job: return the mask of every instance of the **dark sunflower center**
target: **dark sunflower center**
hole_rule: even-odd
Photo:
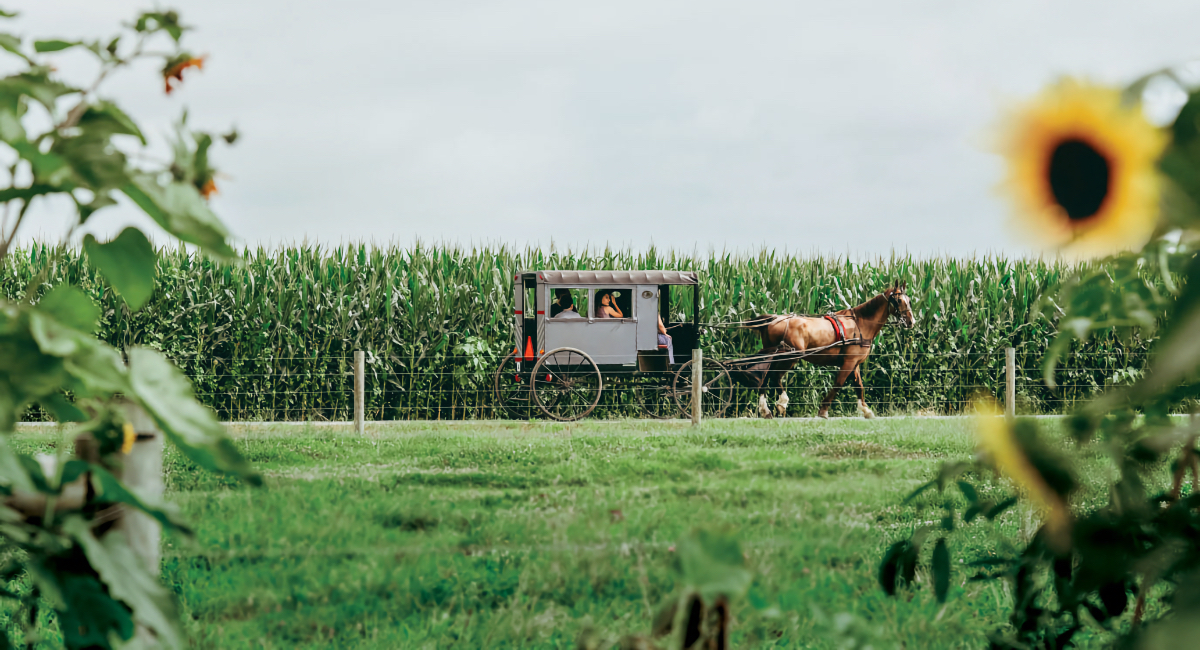
[[[1052,153],[1049,166],[1049,183],[1056,202],[1063,207],[1069,219],[1073,221],[1085,220],[1098,213],[1109,191],[1110,168],[1107,159],[1087,142],[1075,138],[1061,142]]]

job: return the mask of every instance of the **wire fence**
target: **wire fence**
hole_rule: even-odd
[[[172,359],[192,381],[197,398],[226,421],[349,421],[354,416],[353,356],[183,357]],[[388,358],[365,351],[364,415],[367,420],[460,420],[513,418],[495,394],[495,380],[502,359],[496,354],[439,357],[435,363],[425,358]],[[865,403],[877,415],[948,415],[964,413],[980,393],[1003,398],[1005,382],[1005,349],[991,351],[925,355],[881,351],[870,356],[861,370]],[[1040,358],[1018,356],[1016,368],[1016,411],[1021,414],[1066,413],[1110,386],[1127,384],[1141,375],[1148,354],[1130,351],[1121,355],[1078,353],[1065,358],[1055,372],[1056,387],[1044,382]],[[594,360],[602,366],[599,403],[590,418],[647,417],[638,389],[650,382],[657,386],[662,400],[673,401],[678,363],[668,371],[646,373],[630,368],[609,369],[603,356]],[[840,369],[801,362],[785,375],[783,386],[788,398],[787,416],[814,416]],[[706,417],[757,416],[761,394],[775,412],[779,391],[762,391],[737,384],[735,371],[728,384],[728,408],[716,413],[705,408]],[[857,383],[851,375],[831,403],[831,416],[859,416]],[[48,419],[36,406],[24,418],[31,421]],[[527,405],[518,415],[539,416],[538,408]],[[734,359],[715,358],[730,368]],[[527,375],[510,377],[512,381],[527,381]]]

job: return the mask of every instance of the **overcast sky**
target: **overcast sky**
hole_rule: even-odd
[[[202,73],[188,75],[182,90],[166,98],[154,67],[126,72],[104,88],[153,134],[164,134],[185,105],[198,126],[221,131],[236,123],[243,139],[214,157],[226,175],[213,205],[242,243],[270,245],[300,241],[436,242],[643,246],[781,250],[869,255],[908,251],[922,255],[1028,251],[1006,225],[1007,208],[995,191],[1002,162],[987,150],[987,133],[1006,102],[1026,97],[1063,72],[1121,84],[1149,70],[1194,59],[1200,4],[1192,0],[1122,3],[1093,0],[758,2],[621,0],[587,3],[554,1],[406,2],[375,0],[182,0],[170,3],[195,30],[184,38],[191,52],[210,55]],[[36,37],[101,38],[150,2],[124,0],[10,0],[3,6],[23,12],[10,31]],[[132,208],[112,208],[95,216],[95,232],[114,232],[137,218]],[[57,239],[65,222],[46,204],[30,233]],[[67,54],[57,64],[80,83],[90,70],[79,55]]]

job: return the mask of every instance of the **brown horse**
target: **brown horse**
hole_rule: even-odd
[[[911,328],[915,323],[909,298],[905,293],[907,285],[897,281],[893,286],[856,307],[835,312],[831,316],[841,325],[845,340],[861,339],[861,343],[831,347],[827,350],[802,357],[804,361],[820,366],[839,366],[832,387],[822,401],[818,415],[827,419],[829,407],[840,389],[852,373],[857,385],[859,410],[865,418],[873,418],[874,414],[865,402],[865,392],[859,368],[870,354],[871,343],[891,317],[898,316],[902,327]],[[750,321],[744,326],[757,332],[762,339],[763,349],[759,354],[784,354],[779,359],[766,361],[748,370],[732,373],[740,383],[779,390],[780,394],[776,407],[780,416],[784,416],[789,399],[783,387],[784,375],[798,363],[799,357],[788,358],[788,354],[833,345],[840,340],[833,324],[825,317],[786,315],[764,315]],[[762,417],[771,417],[765,392],[759,396],[758,410]]]

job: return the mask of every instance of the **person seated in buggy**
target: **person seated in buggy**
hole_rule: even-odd
[[[619,291],[605,289],[597,292],[596,298],[599,304],[596,310],[596,318],[624,318],[624,315],[617,303],[616,299],[621,295]]]
[[[574,302],[569,289],[560,288],[555,290],[556,299],[551,305],[550,318],[583,318],[575,310]]]
[[[658,330],[658,335],[657,337],[659,346],[666,346],[668,353],[669,363],[673,365],[675,363],[673,351],[673,344],[672,337],[668,334],[661,318],[659,315],[657,324]]]

